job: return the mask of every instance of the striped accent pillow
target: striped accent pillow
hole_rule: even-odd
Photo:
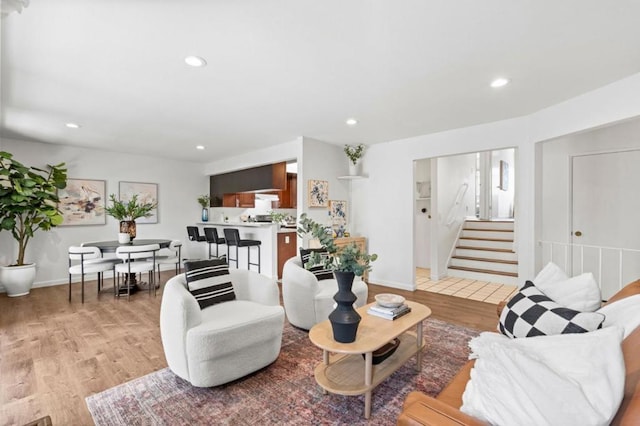
[[[308,270],[315,275],[318,281],[323,280],[329,279],[333,279],[334,277],[332,270],[325,267],[324,264],[317,264],[308,268],[307,263],[309,263],[311,253],[316,252],[320,253],[323,260],[328,256],[328,252],[324,249],[306,249],[300,248],[300,254],[303,265],[304,268]]]
[[[195,297],[201,309],[203,309],[214,304],[232,300],[236,298],[230,276],[228,265],[225,260],[219,259],[212,259],[208,260],[190,261],[184,263],[185,273],[188,289]]]

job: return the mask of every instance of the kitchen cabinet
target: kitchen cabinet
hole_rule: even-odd
[[[222,207],[228,207],[251,208],[255,207],[255,193],[230,193],[223,195],[223,200]]]
[[[286,189],[273,193],[278,195],[279,199],[277,202],[274,202],[273,208],[297,208],[297,174],[293,173],[287,173],[287,182]]]
[[[287,182],[286,162],[281,162],[263,166],[210,176],[210,185],[211,207],[219,207],[220,205],[228,207],[233,207],[230,194],[266,192],[286,190]],[[224,201],[225,195],[229,195],[227,198],[227,205]],[[241,201],[238,198],[238,207]]]
[[[279,232],[277,235],[277,273],[278,279],[281,279],[283,270],[284,264],[289,258],[297,256],[297,237],[296,232]]]

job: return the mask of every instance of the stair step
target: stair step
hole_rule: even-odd
[[[501,230],[514,231],[514,221],[486,221],[470,220],[466,220],[464,226],[466,228],[493,230]]]
[[[448,269],[459,270],[464,271],[481,273],[497,275],[502,275],[512,277],[517,277],[518,275],[517,273],[500,271],[496,271],[476,268],[469,268],[463,267],[449,266]]]
[[[456,249],[475,250],[487,251],[491,251],[507,253],[514,253],[516,252],[511,249],[491,248],[484,247],[464,246],[456,246]]]
[[[479,231],[498,232],[513,232],[513,230],[511,229],[494,229],[480,228],[468,227],[464,227],[463,230],[474,231]]]
[[[463,270],[459,270],[448,268],[447,271],[447,275],[450,277],[454,277],[473,280],[484,281],[495,283],[519,286],[519,280],[517,277],[493,274],[475,272],[471,272]]]
[[[514,244],[512,240],[490,239],[468,238],[464,237],[460,237],[458,241],[459,246],[476,248],[499,249],[506,249],[512,251]]]
[[[500,230],[478,229],[463,229],[461,233],[461,238],[473,238],[489,240],[508,240],[513,241],[514,236],[514,232],[511,230]]]
[[[468,249],[456,247],[453,256],[475,258],[481,258],[491,260],[498,260],[517,261],[518,257],[516,253],[511,251],[494,250],[480,249],[476,249],[472,248]]]
[[[514,260],[495,259],[489,258],[483,258],[468,256],[461,256],[455,255],[457,256],[452,256],[452,259],[456,259],[469,260],[476,261],[489,262],[502,263],[516,265],[518,264],[518,261]]]
[[[517,261],[494,260],[490,259],[485,260],[481,259],[454,257],[451,258],[449,265],[450,268],[467,268],[473,270],[477,269],[482,270],[494,271],[497,273],[517,273],[518,269],[518,265]]]

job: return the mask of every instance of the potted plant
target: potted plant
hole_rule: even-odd
[[[208,209],[210,205],[210,196],[206,194],[199,196],[197,200],[200,205],[201,205],[202,209],[202,222],[206,222],[208,221],[209,211]]]
[[[307,269],[317,265],[322,265],[327,269],[332,270],[337,281],[339,290],[333,298],[337,303],[337,307],[329,316],[335,340],[339,342],[349,343],[354,341],[361,317],[352,306],[357,298],[351,290],[355,276],[361,276],[367,271],[371,270],[370,264],[377,259],[378,255],[361,252],[356,245],[352,244],[339,248],[335,243],[331,232],[327,232],[326,228],[313,220],[304,213],[300,217],[299,226],[296,233],[300,236],[310,235],[318,240],[324,250],[310,253],[310,260],[306,265]]]
[[[349,165],[349,172],[351,176],[356,176],[361,174],[361,162],[358,161],[364,154],[365,144],[359,144],[357,145],[345,145],[344,150],[345,153],[350,160]]]
[[[109,201],[112,203],[110,207],[105,208],[106,213],[111,216],[120,221],[119,225],[120,233],[128,233],[132,241],[136,236],[136,219],[142,217],[147,217],[151,216],[151,212],[157,207],[157,202],[139,203],[137,194],[134,194],[129,202],[126,202],[116,199],[115,194],[110,194]]]
[[[28,243],[38,230],[47,231],[63,222],[63,217],[58,208],[59,197],[57,191],[66,187],[67,177],[67,170],[64,163],[56,165],[47,165],[46,169],[25,166],[14,159],[12,154],[1,151],[0,156],[0,229],[9,231],[18,244],[18,256],[15,264],[0,267],[0,281],[7,291],[8,296],[12,297],[25,295],[29,293],[35,279],[35,263],[25,263],[25,256]]]

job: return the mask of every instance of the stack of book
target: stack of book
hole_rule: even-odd
[[[368,314],[391,320],[393,320],[410,312],[411,308],[405,303],[397,307],[391,308],[381,306],[376,304],[371,306],[368,310]]]

